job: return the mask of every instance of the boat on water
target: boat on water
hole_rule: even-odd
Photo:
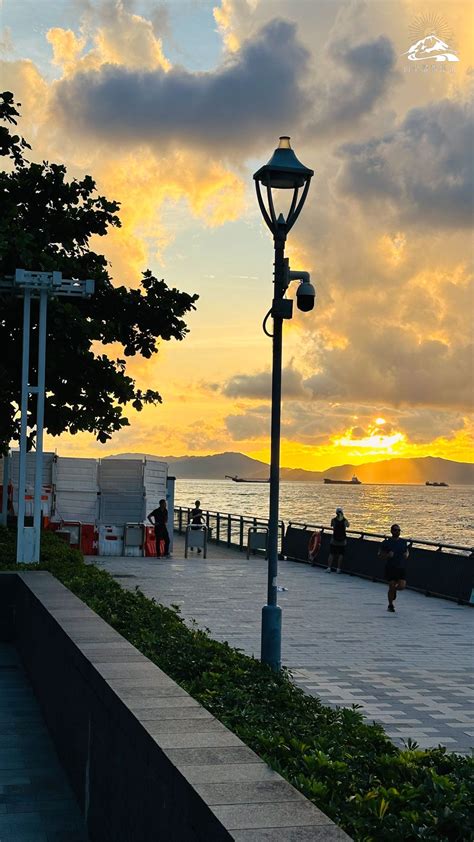
[[[436,482],[426,481],[425,484],[426,486],[439,487],[449,487],[447,483],[442,481],[440,482]]]
[[[236,474],[235,476],[225,475],[225,478],[231,479],[232,481],[242,483],[269,483],[270,479],[253,479],[239,478]]]
[[[357,485],[362,484],[360,480],[354,475],[351,480],[343,480],[327,478],[324,478],[323,482],[326,484],[338,484],[353,485]]]

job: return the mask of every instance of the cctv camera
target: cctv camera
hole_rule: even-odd
[[[296,292],[296,300],[298,309],[305,312],[311,311],[314,307],[316,292],[314,286],[308,281],[300,283]]]

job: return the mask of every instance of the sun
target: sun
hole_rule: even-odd
[[[401,433],[395,433],[390,435],[371,434],[358,439],[347,435],[333,441],[333,445],[354,449],[366,449],[373,452],[380,451],[378,452],[393,453],[393,447],[398,444],[405,442],[405,436]]]

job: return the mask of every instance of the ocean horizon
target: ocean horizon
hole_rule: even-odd
[[[289,521],[317,525],[329,525],[337,506],[342,506],[352,529],[385,534],[389,532],[391,523],[399,522],[404,536],[429,541],[450,543],[470,547],[474,546],[473,486],[455,485],[447,487],[430,487],[423,485],[390,485],[386,484],[334,485],[304,481],[281,481],[280,486],[280,518],[286,525]],[[269,484],[235,483],[230,480],[216,480],[176,479],[175,506],[192,507],[196,499],[200,499],[201,509],[268,519]]]

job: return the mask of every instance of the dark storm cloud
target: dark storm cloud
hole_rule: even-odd
[[[137,71],[114,65],[105,65],[97,71],[83,72],[59,82],[56,89],[56,111],[60,119],[74,129],[120,142],[163,144],[173,141],[183,142],[190,146],[231,151],[247,150],[261,139],[268,143],[268,134],[273,131],[276,136],[298,121],[308,106],[307,97],[299,83],[306,73],[309,52],[297,41],[295,24],[275,20],[268,24],[251,40],[244,44],[237,56],[215,71],[204,73],[191,73],[178,66],[167,73],[158,68],[151,71]]]
[[[472,106],[464,103],[445,100],[411,110],[397,131],[362,144],[347,144],[338,151],[344,162],[338,181],[338,189],[341,194],[350,195],[365,205],[370,201],[377,206],[382,202],[405,224],[438,225],[445,227],[470,226],[472,221],[474,189],[473,148],[472,140],[474,124]]]
[[[378,101],[382,100],[390,85],[399,77],[396,68],[396,55],[391,42],[387,37],[381,36],[376,39],[352,46],[347,39],[337,40],[329,47],[328,54],[331,64],[331,76],[322,89],[323,93],[316,105],[316,117],[307,129],[308,133],[314,132],[318,135],[329,133],[339,129],[344,125],[352,124],[372,110]]]

